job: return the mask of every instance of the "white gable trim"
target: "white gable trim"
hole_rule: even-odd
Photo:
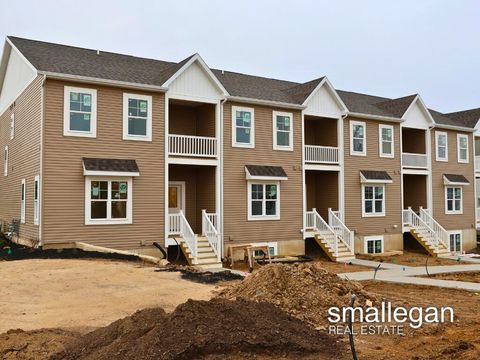
[[[429,111],[422,99],[419,95],[416,95],[416,96],[402,116],[403,120],[407,121],[408,115],[415,106],[418,103],[421,110],[423,114],[427,120],[427,128],[430,126],[435,125],[435,121]]]
[[[320,83],[317,86],[309,95],[302,105],[306,106],[305,114],[312,115],[330,117],[338,118],[339,116],[344,115],[349,111],[346,106],[338,94],[335,89],[329,81],[327,77],[324,77]],[[327,93],[332,97],[339,111],[335,112],[327,111],[325,112],[321,109],[312,108],[313,102],[315,98],[323,88],[326,89]]]
[[[207,74],[216,86],[223,96],[227,96],[229,95],[227,91],[213,73],[198,53],[197,53],[188,61],[174,74],[161,86],[168,87],[195,62],[198,62],[203,69]]]

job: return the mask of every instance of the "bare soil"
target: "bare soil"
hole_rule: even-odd
[[[450,273],[442,274],[435,274],[429,276],[432,278],[446,280],[462,281],[469,282],[480,283],[480,272],[476,271],[471,271],[467,272]],[[424,277],[429,277],[427,276],[421,276]]]
[[[428,266],[445,265],[453,265],[462,263],[466,263],[465,262],[449,259],[447,259],[429,256],[426,252],[404,251],[402,255],[384,256],[376,256],[360,255],[356,255],[356,258],[361,259],[394,264],[410,266],[414,267],[417,266],[425,266],[428,257]]]
[[[212,297],[216,286],[196,283],[182,279],[179,272],[154,272],[155,268],[136,262],[105,260],[87,260],[34,259],[15,261],[0,261],[0,287],[1,291],[0,304],[2,311],[0,318],[0,333],[19,328],[26,330],[45,328],[60,328],[84,332],[101,326],[105,326],[118,319],[129,315],[140,309],[151,307],[161,307],[170,313],[178,305],[189,299],[207,300]]]

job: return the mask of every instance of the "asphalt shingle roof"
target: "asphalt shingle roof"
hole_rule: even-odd
[[[245,165],[246,168],[250,174],[250,175],[254,176],[271,177],[280,177],[287,178],[287,175],[283,167],[279,166],[274,166],[254,165]]]
[[[474,109],[473,109],[462,111],[445,114],[445,116],[449,117],[449,118],[462,124],[465,126],[469,127],[474,128],[480,118],[480,108],[476,108]]]
[[[86,170],[95,171],[100,171],[123,172],[132,172],[136,173],[140,171],[135,160],[119,159],[110,159],[88,158],[83,158],[83,164]]]

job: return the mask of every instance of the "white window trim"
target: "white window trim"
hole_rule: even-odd
[[[445,214],[463,214],[463,186],[445,186],[444,194],[445,202]],[[459,188],[461,192],[460,191],[461,196],[460,201],[460,210],[448,210],[448,206],[447,189],[449,188]],[[452,200],[455,201],[455,199]]]
[[[394,127],[391,125],[379,124],[379,156],[383,158],[394,158],[395,151],[394,148],[395,139],[394,136]],[[392,136],[391,147],[391,154],[387,153],[383,153],[383,143],[382,130],[384,129],[390,129],[391,131]]]
[[[281,201],[280,190],[281,192],[280,181],[263,181],[254,180],[250,181],[247,181],[247,208],[248,214],[247,212],[247,217],[249,221],[265,220],[280,220]],[[277,215],[259,215],[251,216],[251,204],[252,200],[251,187],[252,184],[277,185]]]
[[[136,94],[128,93],[123,93],[123,140],[151,141],[152,141],[152,100],[152,96]],[[147,114],[146,135],[133,135],[128,133],[128,99],[134,99],[147,101]]]
[[[350,120],[349,126],[350,128],[350,155],[355,156],[366,156],[367,154],[366,147],[367,149],[367,135],[366,122],[353,120]],[[355,125],[359,125],[363,126],[364,130],[364,134],[363,151],[359,152],[360,151],[354,151],[353,140],[353,126]]]
[[[381,250],[383,250],[379,253],[371,253],[372,255],[384,253],[384,237],[383,235],[379,235],[377,236],[365,236],[364,239],[364,253],[367,254],[371,254],[369,253],[368,252],[368,242],[370,241],[381,240]]]
[[[437,131],[435,133],[435,143],[436,161],[448,162],[448,134],[447,132]],[[445,141],[445,158],[441,158],[439,155],[439,150],[438,152],[439,147],[439,143],[438,140],[439,136],[441,136],[444,135],[446,140]]]
[[[39,225],[39,221],[40,203],[40,186],[39,175],[36,175],[34,179],[34,187],[33,191],[34,203],[34,217],[33,215],[34,221],[34,225]],[[37,198],[35,198],[35,185],[37,188]]]
[[[458,230],[454,230],[456,231],[449,231],[448,235],[449,235],[448,241],[449,251],[451,252],[455,252],[451,249],[450,244],[450,237],[451,235],[455,235],[459,234],[460,236],[460,250],[456,252],[462,252],[463,250],[463,236],[462,231]]]
[[[254,112],[254,108],[234,106],[232,106],[232,147],[255,148],[255,129]],[[250,139],[250,143],[240,143],[236,142],[236,132],[237,128],[236,123],[236,112],[239,111],[250,112],[251,116]]]
[[[278,242],[261,242],[259,243],[255,243],[255,246],[268,246],[269,248],[273,248],[273,256],[277,256],[278,254]],[[267,256],[268,258],[268,253]]]
[[[8,176],[9,157],[9,148],[7,144],[4,149],[3,159],[4,161],[4,176]]]
[[[26,200],[27,192],[26,183],[26,179],[22,179],[21,182],[21,201],[20,216],[20,220],[22,224],[25,224],[26,220]]]
[[[133,182],[131,177],[94,177],[87,176],[85,179],[85,225],[108,225],[129,224],[133,223],[132,209],[133,205],[133,189],[132,184]],[[127,213],[127,219],[91,219],[91,181],[108,181],[109,183],[108,190],[110,198],[111,194],[111,188],[110,181],[126,181],[128,184]],[[107,206],[107,217],[111,210],[109,205]]]
[[[468,135],[462,134],[457,134],[457,159],[458,163],[469,163],[469,139]],[[467,139],[466,140],[466,159],[461,159],[460,156],[460,140],[463,138]]]
[[[273,117],[272,121],[273,127],[273,149],[276,150],[288,151],[292,151],[294,150],[293,141],[294,122],[293,121],[293,113],[287,112],[285,112],[273,111]],[[276,128],[277,116],[286,116],[290,117],[290,123],[289,142],[289,146],[287,146],[277,145],[277,130]]]
[[[15,114],[13,113],[11,114],[10,123],[10,140],[13,140],[15,135]]]
[[[386,215],[386,188],[385,184],[377,183],[363,183],[361,188],[362,196],[362,217],[385,217]],[[365,188],[366,186],[373,187],[383,187],[382,209],[381,213],[372,212],[374,213],[366,213],[365,210]],[[373,200],[373,208],[374,210],[375,202],[375,197]]]
[[[97,109],[97,90],[95,89],[84,88],[64,86],[64,130],[63,135],[66,136],[89,137],[94,138],[96,137]],[[89,132],[82,131],[78,131],[70,130],[70,92],[78,92],[90,94],[92,98],[90,129]]]

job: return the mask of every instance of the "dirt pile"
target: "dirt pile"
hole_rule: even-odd
[[[327,326],[327,309],[332,306],[340,307],[348,305],[352,294],[357,295],[356,305],[365,305],[367,300],[375,304],[382,300],[375,295],[366,292],[359,283],[341,279],[335,274],[324,269],[316,262],[289,265],[283,264],[271,264],[260,269],[238,284],[223,290],[217,296],[228,299],[244,299],[272,303],[290,314],[315,326]]]
[[[27,332],[19,329],[15,330],[11,330],[6,333],[0,335],[0,359],[8,360],[12,359],[32,360],[45,359],[54,354],[65,349],[65,345],[71,343],[77,338],[78,334],[58,329],[45,329],[30,331]]]
[[[215,299],[208,301],[196,301],[190,300],[178,306],[173,313],[167,314],[160,309],[146,309],[85,335],[63,352],[56,355],[52,359],[109,359],[172,359],[215,358],[228,355],[250,358],[255,354],[273,358],[285,357],[290,359],[299,358],[334,359],[343,358],[345,351],[345,344],[312,328],[282,311],[271,304],[245,301],[230,301],[223,299]]]

